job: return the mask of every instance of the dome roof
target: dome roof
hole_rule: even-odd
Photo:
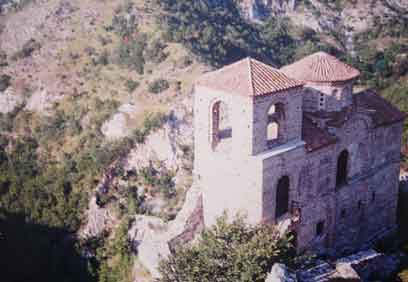
[[[360,72],[356,69],[342,62],[335,57],[324,52],[317,52],[291,64],[283,67],[280,70],[288,76],[292,78],[307,82],[339,82],[351,80],[359,76]]]

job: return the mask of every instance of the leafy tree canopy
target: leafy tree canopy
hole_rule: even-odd
[[[294,236],[289,236],[280,237],[278,233],[272,226],[266,225],[248,226],[244,221],[242,217],[235,217],[230,224],[226,215],[225,215],[218,220],[216,225],[209,229],[203,232],[202,236],[199,242],[190,247],[177,249],[174,254],[161,262],[159,269],[162,276],[158,282],[178,282],[191,281],[212,282],[217,281],[234,282],[238,281],[245,282],[258,282],[264,281],[273,264],[278,262],[287,264],[289,266],[294,266],[296,262],[295,255],[295,250],[291,242]]]

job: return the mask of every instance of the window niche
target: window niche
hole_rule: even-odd
[[[284,106],[282,103],[273,103],[269,108],[267,114],[266,140],[267,142],[268,147],[275,144],[278,141],[281,134],[281,126],[285,117]]]
[[[268,124],[267,131],[267,141],[269,144],[272,143],[278,139],[279,135],[279,124],[276,122],[271,122]]]
[[[317,223],[316,228],[316,236],[320,237],[321,236],[324,234],[325,225],[325,221],[321,221]]]
[[[289,187],[290,183],[289,178],[288,176],[284,176],[279,179],[277,186],[276,197],[276,203],[275,218],[277,219],[285,214],[289,211]]]
[[[229,109],[226,103],[222,101],[218,101],[213,104],[211,112],[212,126],[212,145],[214,149],[218,144],[224,140],[232,137],[232,129],[231,125]]]
[[[336,183],[336,187],[339,187],[344,185],[347,183],[348,165],[349,154],[347,150],[343,150],[340,154],[338,158],[337,164]]]

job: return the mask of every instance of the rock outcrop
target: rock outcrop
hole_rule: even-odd
[[[128,121],[133,116],[139,113],[139,110],[137,106],[130,104],[125,104],[120,106],[117,113],[116,113],[108,120],[104,122],[101,129],[102,133],[106,136],[106,138],[114,140],[115,139],[119,139],[130,135],[133,129],[128,123]]]
[[[282,264],[277,263],[273,265],[272,269],[267,278],[264,282],[297,282],[296,274],[290,270],[283,264]]]
[[[23,97],[17,93],[16,92],[13,88],[14,87],[8,87],[4,92],[0,92],[0,113],[7,113],[11,112],[17,107],[23,103],[24,101]]]
[[[183,147],[192,147],[193,137],[193,132],[191,108],[189,99],[187,99],[175,108],[164,126],[147,137],[144,143],[138,146],[131,151],[127,160],[127,164],[126,169],[138,169],[149,166],[151,161],[157,161],[164,164],[167,169],[176,170],[183,166],[185,155],[185,151],[183,151]]]
[[[401,15],[407,15],[408,5],[405,1],[398,0],[376,1],[365,1],[343,2],[341,7],[335,5],[326,1],[314,0],[307,1],[287,0],[243,0],[241,3],[242,9],[247,18],[253,21],[259,21],[265,19],[270,15],[282,17],[288,17],[297,25],[301,27],[307,27],[319,32],[330,30],[338,31],[344,28],[344,30],[352,30],[355,32],[362,32],[373,25],[375,20],[382,19],[387,19]]]
[[[387,281],[390,275],[396,271],[399,264],[399,260],[397,256],[389,256],[370,249],[370,250],[363,251],[344,258],[339,259],[333,262],[320,261],[317,265],[311,268],[297,272],[298,280],[301,282],[336,282],[340,281],[345,282],[350,282],[369,281],[369,278],[376,277],[378,281]]]
[[[81,231],[80,236],[84,238],[89,238],[98,236],[104,232],[108,227],[113,225],[115,218],[111,211],[108,209],[99,207],[96,202],[96,198],[95,196],[90,199],[89,206],[87,213],[87,223]]]
[[[180,245],[185,244],[193,240],[198,233],[202,231],[203,227],[202,204],[202,200],[199,187],[193,185],[188,192],[182,209],[174,220],[167,223],[155,217],[139,215],[135,217],[134,223],[129,232],[129,236],[131,240],[132,244],[138,255],[139,260],[148,270],[153,277],[159,277],[158,267],[160,260],[169,255],[173,249]]]
[[[299,1],[295,0],[244,0],[240,2],[244,11],[249,18],[253,20],[262,19],[262,18],[271,14],[274,15],[283,15],[295,10],[296,5]]]

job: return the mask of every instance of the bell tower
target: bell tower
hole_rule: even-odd
[[[250,58],[246,58],[233,64],[202,76],[195,85],[194,110],[195,144],[195,156],[194,173],[196,178],[203,190],[204,212],[204,219],[207,226],[214,224],[216,219],[226,211],[233,215],[240,213],[246,214],[249,223],[257,223],[262,221],[262,199],[264,176],[263,159],[265,155],[277,152],[287,145],[301,141],[302,115],[302,99],[301,90],[303,84],[286,76],[274,68]]]

